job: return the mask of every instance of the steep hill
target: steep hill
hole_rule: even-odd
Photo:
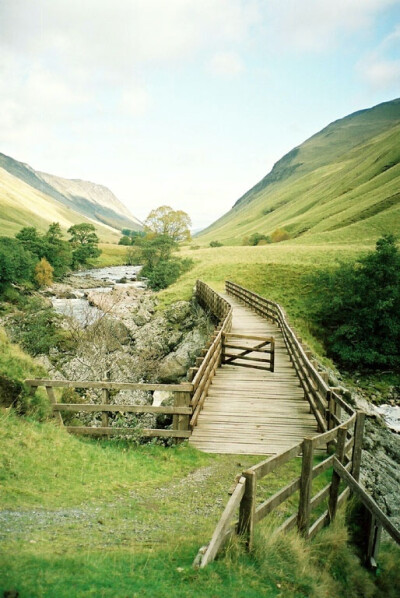
[[[199,239],[203,241],[219,240],[228,244],[241,244],[244,238],[255,232],[270,234],[277,228],[285,228],[293,238],[301,237],[301,242],[320,243],[333,242],[372,241],[386,231],[400,232],[400,98],[369,109],[360,111],[334,122],[299,146],[292,150],[276,163],[270,173],[238,200],[230,211],[200,234]]]
[[[85,181],[69,180],[38,172],[29,166],[0,153],[0,234],[14,234],[23,226],[33,224],[40,229],[46,228],[50,222],[57,221],[65,228],[82,221],[89,221],[94,223],[103,239],[115,241],[120,235],[118,231],[125,227],[135,230],[140,230],[143,226],[116,197],[106,187]]]

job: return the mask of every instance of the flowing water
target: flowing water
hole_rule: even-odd
[[[83,286],[79,289],[71,289],[71,293],[75,298],[52,298],[53,307],[57,313],[70,317],[76,320],[81,326],[85,327],[94,323],[103,315],[103,311],[97,307],[89,304],[87,297],[87,292],[92,291],[108,293],[115,287],[132,286],[138,288],[145,288],[145,282],[137,280],[137,276],[142,266],[112,266],[110,267],[94,269],[74,273],[74,277],[90,278],[99,283],[99,286],[92,287],[88,289]]]

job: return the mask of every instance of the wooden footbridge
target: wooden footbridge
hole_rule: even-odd
[[[208,452],[242,454],[275,454],[308,436],[317,434],[317,421],[311,412],[299,379],[289,357],[280,328],[271,320],[264,318],[250,309],[233,296],[222,295],[232,307],[232,321],[231,332],[223,334],[221,365],[216,371],[208,390],[204,404],[190,438],[189,443],[201,450]],[[262,367],[262,355],[267,354],[273,361],[272,367]],[[259,353],[260,349],[249,350],[260,345],[266,339],[271,350],[263,349],[266,353]],[[240,358],[235,357],[246,351],[250,351]]]
[[[270,455],[240,476],[209,544],[199,552],[195,565],[202,567],[213,560],[228,538],[237,533],[244,537],[248,548],[252,546],[255,525],[294,495],[298,495],[297,508],[280,525],[281,532],[296,527],[303,536],[309,538],[334,519],[338,507],[351,491],[357,495],[369,513],[369,524],[366,530],[366,557],[368,564],[373,566],[376,561],[382,527],[400,544],[400,533],[359,484],[362,446],[364,414],[356,411],[344,400],[340,389],[329,386],[328,380],[294,332],[280,306],[232,282],[226,282],[226,294],[219,294],[201,281],[196,282],[196,299],[218,322],[212,338],[188,374],[188,381],[180,384],[123,383],[100,381],[68,381],[33,379],[25,380],[33,392],[40,386],[44,386],[59,422],[63,424],[62,412],[101,413],[101,426],[66,426],[67,430],[75,434],[155,436],[166,438],[189,439],[189,443],[203,451],[220,453]],[[301,457],[301,475],[264,501],[257,494],[259,481],[289,461]],[[173,417],[172,429],[117,427],[112,415],[124,413],[168,414]],[[99,402],[59,403],[56,389],[62,387],[99,390]],[[147,404],[116,404],[112,399],[118,390],[138,390],[148,395]],[[158,390],[168,391],[175,397],[172,406],[154,405],[151,394]],[[314,478],[330,469],[332,473],[332,481],[313,496],[312,485]],[[329,456],[316,464],[314,455],[328,450]],[[238,510],[239,519],[233,520]]]

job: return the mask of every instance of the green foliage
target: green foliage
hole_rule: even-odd
[[[34,266],[35,260],[31,253],[22,246],[17,240],[6,237],[0,237],[0,291],[2,291],[9,285],[13,283],[20,283],[32,280]]]
[[[125,235],[121,237],[118,244],[121,245],[130,246],[131,244],[131,238],[128,236]]]
[[[50,285],[53,281],[53,273],[54,269],[53,268],[46,259],[47,258],[42,258],[38,263],[35,268],[35,279],[39,287]]]
[[[41,420],[45,419],[48,415],[50,409],[47,397],[43,389],[39,389],[32,396],[23,382],[27,378],[32,377],[43,377],[47,374],[44,369],[36,364],[31,357],[27,355],[16,345],[10,342],[4,330],[0,328],[0,405],[7,407],[12,405],[19,415],[27,415],[36,419]]]
[[[72,236],[69,241],[74,249],[72,253],[72,264],[74,268],[87,264],[88,260],[92,258],[96,258],[101,255],[101,251],[98,247],[99,238],[96,234],[94,225],[89,223],[81,223],[73,226],[68,229],[68,233]]]
[[[284,229],[280,228],[278,228],[272,233],[271,234],[270,238],[270,242],[275,243],[282,242],[282,241],[290,239],[290,235],[288,231]]]
[[[223,244],[217,240],[214,240],[209,243],[210,248],[211,247],[219,247],[223,246]]]
[[[51,307],[46,307],[40,299],[36,297],[25,301],[23,317],[19,313],[13,318],[12,332],[13,340],[19,343],[30,355],[35,356],[39,354],[49,354],[50,350],[58,346],[64,339],[63,331],[59,329],[59,322],[60,318]]]
[[[168,236],[176,242],[190,239],[190,232],[191,220],[187,213],[181,210],[174,211],[171,207],[165,205],[151,211],[146,220],[145,225],[147,230],[162,236]]]
[[[166,260],[160,260],[153,268],[145,267],[142,271],[142,275],[147,278],[149,287],[155,291],[163,289],[167,287],[178,279],[180,275],[189,270],[193,264],[193,261],[189,259],[170,258]]]
[[[333,270],[320,271],[310,278],[313,288],[312,299],[309,307],[315,322],[322,334],[329,353],[340,362],[350,368],[365,367],[372,368],[400,366],[400,254],[393,235],[386,235],[376,242],[376,250],[350,264],[344,264]]]
[[[255,246],[259,245],[263,241],[265,241],[264,245],[265,243],[271,243],[271,239],[269,236],[256,232],[251,235],[243,240],[243,245]]]
[[[52,223],[49,227],[47,232],[42,236],[35,227],[24,227],[17,233],[16,237],[23,247],[32,253],[39,260],[45,258],[52,266],[54,273],[54,278],[59,279],[63,277],[70,268],[72,260],[72,254],[71,249],[68,243],[62,239],[62,231],[59,223]]]

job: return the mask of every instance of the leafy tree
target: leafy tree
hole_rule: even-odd
[[[153,269],[160,262],[168,261],[171,257],[173,249],[177,247],[177,243],[170,237],[166,235],[148,235],[140,240],[139,246],[140,248],[140,255],[141,261],[144,265],[144,271]]]
[[[44,257],[51,264],[54,270],[54,278],[62,278],[69,269],[72,261],[72,254],[71,249],[68,243],[62,239],[62,233],[60,223],[52,223],[49,227],[45,235],[41,235],[35,227],[23,227],[15,237],[21,242],[25,249],[29,250],[33,254],[40,260]]]
[[[247,238],[244,239],[243,244],[246,245],[255,246],[259,245],[262,241],[266,242],[263,244],[270,243],[271,243],[271,239],[270,237],[260,233],[256,232],[251,235]]]
[[[395,237],[389,233],[376,242],[376,250],[359,259],[354,264],[345,264],[333,271],[322,271],[312,277],[313,292],[311,296],[311,304],[314,320],[323,334],[325,343],[329,353],[340,362],[349,367],[400,367],[400,253],[396,245]]]
[[[186,212],[180,210],[176,211],[168,206],[162,206],[151,211],[145,222],[145,226],[148,231],[152,231],[159,235],[168,236],[175,241],[187,240],[190,239],[190,230],[191,222],[190,218]]]
[[[6,237],[0,237],[0,290],[4,290],[10,283],[18,283],[30,281],[32,279],[34,266],[36,261],[33,255],[23,247],[23,246],[18,240]]]
[[[285,229],[279,228],[278,228],[271,234],[270,238],[271,242],[275,243],[290,239],[290,234]]]
[[[73,267],[86,264],[90,258],[96,258],[100,256],[101,251],[98,247],[99,239],[96,234],[94,225],[89,223],[82,223],[71,226],[67,231],[71,236],[69,241],[74,249],[72,255],[72,261]]]
[[[53,281],[53,273],[54,269],[46,259],[47,258],[42,258],[37,264],[35,268],[35,279],[37,283],[40,287],[50,285]]]
[[[124,235],[120,238],[120,239],[118,243],[120,245],[129,246],[132,244],[132,240],[130,236]]]

